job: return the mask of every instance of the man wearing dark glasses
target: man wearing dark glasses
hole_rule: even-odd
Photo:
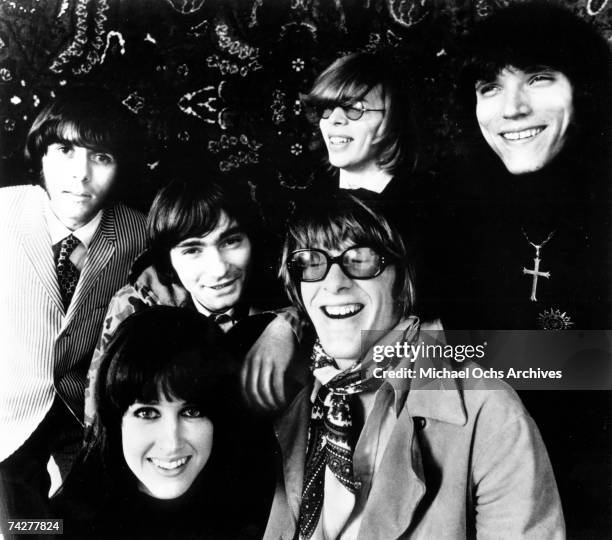
[[[397,231],[356,197],[341,192],[314,208],[310,206],[297,213],[289,227],[284,246],[281,276],[293,304],[311,321],[316,337],[310,356],[313,384],[306,387],[277,422],[276,431],[281,448],[283,477],[279,479],[265,538],[274,539],[440,538],[445,537],[563,538],[564,523],[554,477],[539,432],[512,389],[502,383],[489,384],[482,380],[431,380],[403,377],[409,365],[417,372],[434,361],[414,355],[375,357],[372,351],[405,350],[427,339],[419,320],[411,314],[414,304],[412,269],[404,242]],[[439,359],[438,367],[450,368],[451,362]],[[393,347],[398,342],[409,347]]]

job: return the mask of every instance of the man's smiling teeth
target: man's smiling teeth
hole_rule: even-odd
[[[348,143],[352,139],[345,137],[335,136],[331,136],[330,135],[329,140],[332,145],[340,144],[344,144]]]
[[[149,458],[152,463],[158,467],[167,470],[172,470],[177,468],[183,465],[188,461],[189,457],[186,457],[175,460],[169,461],[156,458]]]
[[[344,304],[346,305],[328,306],[323,306],[322,309],[325,314],[330,317],[334,317],[338,318],[351,316],[357,313],[362,310],[364,306],[361,304]]]
[[[502,133],[501,135],[504,139],[509,140],[520,140],[534,137],[544,130],[543,126],[536,128],[532,128],[520,131],[506,132]]]
[[[232,280],[227,281],[217,285],[211,286],[209,286],[211,289],[218,290],[222,289],[232,284],[235,280],[236,279],[232,279]]]

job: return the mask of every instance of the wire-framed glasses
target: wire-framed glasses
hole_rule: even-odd
[[[316,111],[319,118],[324,119],[328,119],[336,108],[340,107],[346,117],[350,120],[355,121],[361,119],[364,113],[369,112],[384,112],[385,108],[370,108],[365,106],[362,102],[359,101],[351,104],[331,103],[323,103],[316,106]]]

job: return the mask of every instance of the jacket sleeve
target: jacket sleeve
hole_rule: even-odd
[[[537,427],[532,418],[523,410],[514,414],[505,413],[502,421],[495,424],[494,418],[490,418],[490,423],[483,437],[476,436],[472,469],[474,515],[477,538],[488,539],[565,539],[565,527],[561,504],[554,476],[547,452]],[[483,423],[488,421],[481,417]]]
[[[278,319],[285,321],[291,329],[295,337],[298,344],[301,344],[304,336],[304,328],[308,325],[308,321],[302,316],[296,307],[292,306],[288,306],[274,311]]]
[[[148,305],[133,286],[129,285],[119,290],[112,298],[105,317],[101,333],[97,342],[87,376],[84,406],[84,420],[86,426],[92,426],[96,412],[95,393],[94,392],[97,376],[102,359],[115,332],[120,323],[133,313],[140,310]]]

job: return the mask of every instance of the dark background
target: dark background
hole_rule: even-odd
[[[24,164],[23,147],[27,131],[36,115],[57,89],[72,82],[105,86],[137,116],[149,134],[144,193],[139,205],[145,210],[151,194],[164,180],[159,161],[164,149],[195,149],[202,162],[202,178],[212,170],[246,177],[270,218],[288,201],[313,181],[313,172],[321,157],[313,148],[319,129],[308,122],[298,94],[308,91],[316,75],[338,56],[358,50],[384,50],[399,61],[399,76],[408,78],[414,84],[424,149],[423,169],[436,171],[441,161],[464,153],[466,136],[461,131],[456,89],[460,38],[479,20],[510,1],[504,0],[31,0],[0,0],[0,186],[35,181],[35,176]],[[608,40],[612,37],[612,0],[565,0],[561,3],[594,24]],[[592,471],[579,471],[565,483],[585,482],[591,500],[600,500],[604,509],[609,496],[598,489],[602,472],[598,465],[600,445],[593,444]],[[586,512],[592,521],[609,523],[609,512]],[[585,418],[599,418],[602,412],[585,410]],[[565,508],[568,525],[577,509]],[[588,530],[575,538],[596,538]]]
[[[27,131],[35,115],[58,87],[76,82],[105,86],[138,116],[150,135],[147,155],[146,194],[164,181],[155,177],[161,148],[194,147],[207,168],[245,176],[264,200],[291,198],[292,192],[311,183],[313,164],[321,159],[312,150],[318,129],[307,121],[298,93],[308,91],[315,76],[337,56],[357,50],[385,50],[399,61],[400,76],[412,80],[423,130],[424,167],[432,170],[440,160],[462,151],[462,138],[453,97],[458,55],[457,38],[470,29],[474,22],[509,2],[502,0],[445,1],[431,0],[0,0],[0,185],[25,183],[33,180],[23,163],[22,150]],[[565,0],[563,4],[593,23],[608,37],[612,36],[612,0]]]

